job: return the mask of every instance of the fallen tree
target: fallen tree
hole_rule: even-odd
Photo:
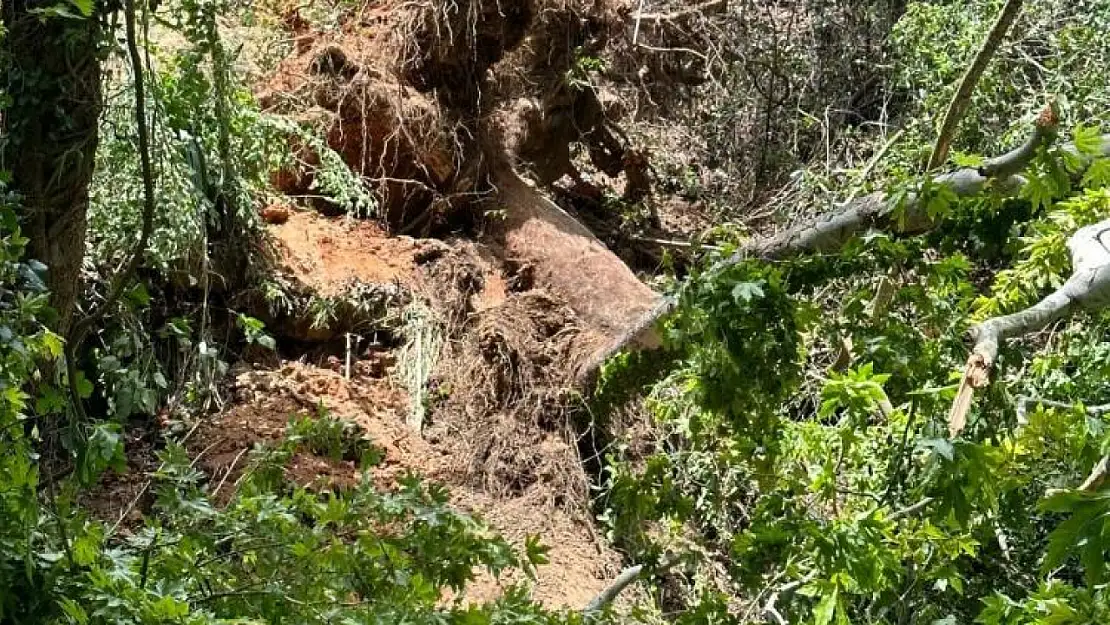
[[[1005,340],[1037,330],[1081,307],[1100,308],[1110,301],[1110,239],[1110,220],[1078,230],[1069,241],[1074,274],[1062,287],[1031,308],[1014,314],[987,320],[973,328],[970,335],[974,345],[965,375],[950,415],[950,432],[954,437],[963,429],[974,389],[985,387],[1000,345]],[[710,269],[709,275],[749,259],[782,260],[809,253],[834,252],[868,231],[877,230],[901,236],[913,236],[933,230],[941,224],[942,218],[930,212],[927,197],[911,194],[900,198],[882,191],[849,202],[838,210],[796,225],[770,237],[752,240]],[[965,168],[930,178],[931,185],[945,187],[958,197],[973,197],[990,189],[1004,196],[1016,196],[1028,182],[1022,173],[1029,167],[1038,151],[1051,145],[1057,135],[1059,122],[1054,105],[1049,105],[1039,115],[1030,136],[1022,145],[975,168]],[[617,353],[642,346],[659,344],[658,325],[674,308],[675,300],[667,298],[650,312],[631,323],[618,338],[595,353],[580,374],[580,383],[590,384],[603,363]],[[1070,143],[1059,148],[1072,156],[1083,172],[1094,159]],[[1110,157],[1110,135],[1104,135],[1097,153]]]

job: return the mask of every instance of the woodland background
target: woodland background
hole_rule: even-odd
[[[949,1],[390,0],[4,0],[0,48],[0,602],[0,623],[716,623],[1074,625],[1108,623],[1110,412],[1110,154],[1110,2],[1103,0]]]

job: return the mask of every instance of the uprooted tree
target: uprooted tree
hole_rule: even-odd
[[[229,92],[232,64],[217,21],[220,2],[169,2],[189,38],[187,61],[155,69],[147,36],[155,7],[140,3],[5,3],[5,62],[25,86],[5,111],[5,162],[23,204],[4,194],[0,214],[7,227],[22,217],[31,255],[45,261],[66,347],[42,322],[43,302],[14,228],[5,229],[0,300],[0,441],[0,592],[0,615],[31,621],[109,622],[125,611],[137,623],[228,619],[568,623],[607,618],[618,593],[648,579],[628,618],[685,623],[730,622],[1071,624],[1106,622],[1106,434],[1104,400],[1106,318],[1097,314],[1110,300],[1110,137],[1080,125],[1071,144],[1057,137],[1076,109],[1045,108],[1013,150],[988,160],[957,153],[955,171],[938,171],[979,111],[972,98],[994,55],[1021,58],[1027,74],[1040,78],[1053,48],[1110,30],[1081,27],[1050,37],[1063,21],[1048,11],[1034,40],[1001,45],[1023,17],[1019,0],[972,7],[940,3],[702,3],[692,6],[577,0],[437,0],[421,3],[339,3],[328,26],[316,30],[299,14],[313,5],[279,8],[290,53],[257,91],[261,114],[246,92]],[[326,418],[292,422],[269,450],[232,454],[210,484],[197,468],[214,444],[189,438],[220,427],[181,428],[176,413],[143,420],[138,438],[185,435],[131,474],[142,486],[108,526],[89,521],[74,499],[108,467],[123,464],[121,426],[135,413],[111,402],[145,388],[135,382],[158,356],[182,364],[173,383],[188,401],[219,390],[229,335],[274,359],[275,333],[285,348],[342,337],[343,327],[318,328],[296,290],[252,285],[242,264],[261,242],[235,224],[236,211],[255,209],[237,178],[252,165],[293,201],[323,212],[377,217],[391,233],[444,239],[411,243],[428,294],[372,284],[366,301],[317,298],[318,318],[352,324],[371,318],[405,346],[389,356],[417,361],[410,384],[413,434],[457,439],[487,492],[503,486],[510,498],[543,479],[560,506],[598,511],[609,537],[633,564],[580,613],[549,614],[516,587],[493,603],[470,607],[443,599],[473,579],[473,568],[533,570],[545,554],[529,537],[523,558],[448,506],[445,493],[404,481],[381,490],[370,478],[321,493],[291,483],[286,470],[327,448],[344,480],[376,456],[343,425]],[[939,133],[930,124],[871,195],[862,184],[900,136],[884,135],[896,88],[853,85],[793,126],[795,147],[824,138],[826,179],[775,206],[804,216],[773,235],[712,241],[725,254],[690,272],[672,299],[655,292],[591,228],[652,196],[654,158],[625,131],[640,120],[592,81],[605,60],[620,68],[604,79],[637,82],[654,113],[743,68],[766,107],[736,127],[765,137],[812,93],[814,68],[788,54],[804,44],[811,61],[845,46],[840,18],[888,25],[902,16],[925,34],[898,62],[937,59],[947,73],[918,70],[954,90]],[[78,296],[97,118],[118,149],[100,193],[129,195],[131,218],[96,222],[89,233],[100,267],[86,273],[89,306]],[[835,164],[836,118],[864,115],[830,110],[876,95],[880,131],[858,140],[872,160],[847,178]],[[102,110],[99,45],[114,49],[127,68],[125,114]],[[770,52],[752,59],[727,45],[735,22],[755,15]],[[505,273],[504,298],[476,306],[484,262]],[[819,218],[805,207],[847,179],[849,198]],[[35,365],[67,356],[68,401]],[[930,30],[973,32],[953,62]],[[884,56],[870,47],[843,63],[847,83]],[[758,177],[785,166],[780,144],[752,157]],[[1009,300],[980,294],[1026,260]],[[290,156],[276,172],[253,146],[289,143]],[[267,310],[266,296],[285,305],[272,327],[239,311]],[[968,242],[988,230],[1006,249],[993,257]],[[1003,88],[1007,116],[1045,91],[1039,81],[1021,101]],[[447,331],[412,320],[431,307],[445,313]],[[113,417],[80,410],[93,371],[100,394],[87,401]],[[615,405],[607,392],[630,390],[647,398]],[[1029,253],[1018,237],[1030,232],[1049,242]],[[1026,336],[1066,318],[1071,324],[1050,336]],[[186,196],[164,211],[154,192]],[[119,49],[107,29],[122,8]],[[374,363],[383,386],[392,383],[384,357]],[[685,118],[741,119],[702,109]],[[317,408],[312,398],[294,389],[296,406]],[[196,246],[156,250],[156,238]],[[245,348],[239,366],[265,367]],[[1094,311],[1089,324],[1069,318],[1079,308]],[[1009,389],[1023,392],[1011,421]],[[473,467],[483,462],[500,470],[492,479]],[[596,404],[565,391],[576,383]],[[267,207],[278,224],[291,209]]]

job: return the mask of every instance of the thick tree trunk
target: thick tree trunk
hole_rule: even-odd
[[[4,2],[4,17],[8,32],[3,44],[10,84],[17,85],[8,91],[13,100],[5,115],[3,166],[11,172],[13,189],[22,195],[23,233],[29,238],[28,255],[48,265],[47,284],[51,291],[51,302],[58,314],[55,330],[64,335],[69,331],[79,295],[80,272],[85,249],[86,215],[98,136],[98,120],[102,106],[99,44],[101,33],[98,16],[82,19],[45,18],[30,11],[41,3],[26,1]]]

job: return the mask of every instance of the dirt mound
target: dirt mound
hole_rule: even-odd
[[[334,367],[287,361],[274,370],[243,370],[235,377],[233,406],[214,420],[203,424],[188,445],[216,487],[223,482],[219,497],[226,500],[245,469],[248,450],[259,444],[274,444],[282,437],[291,417],[316,415],[322,404],[331,416],[356,424],[371,443],[381,451],[381,462],[370,472],[378,487],[390,489],[411,471],[449,486],[453,505],[482,518],[513,543],[522,546],[529,535],[539,534],[550,548],[550,563],[539,568],[533,596],[553,607],[582,607],[619,572],[620,558],[604,546],[585,523],[551,505],[544,490],[538,489],[507,499],[475,487],[455,470],[455,442],[426,440],[404,425],[409,408],[406,390],[395,383],[391,364],[384,366],[380,358],[355,362],[350,381]],[[355,461],[337,461],[301,452],[294,457],[286,476],[299,483],[324,488],[342,488],[360,478]],[[499,581],[483,574],[465,594],[471,600],[495,599],[509,580]]]

